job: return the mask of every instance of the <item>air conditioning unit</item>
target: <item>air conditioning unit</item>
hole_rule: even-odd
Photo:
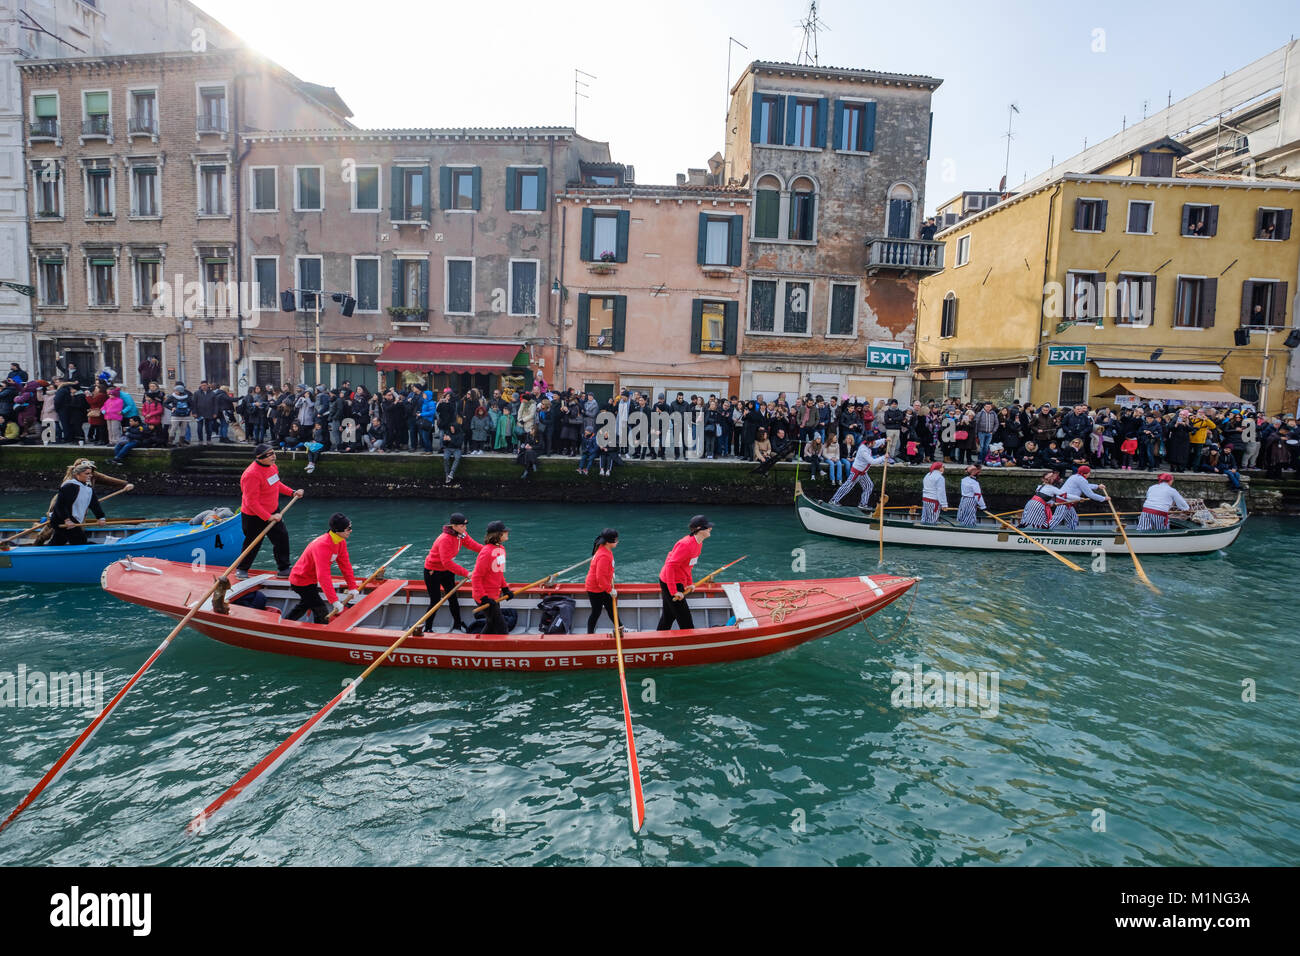
[[[946,367],[949,363],[950,353],[948,352],[940,352],[940,365]]]

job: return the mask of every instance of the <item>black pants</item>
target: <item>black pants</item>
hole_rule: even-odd
[[[486,620],[482,634],[504,634],[508,633],[506,625],[501,613],[499,602],[491,598],[481,596],[475,598],[476,604],[486,604],[484,611]]]
[[[312,611],[314,623],[326,624],[330,608],[325,602],[316,584],[302,585],[296,585],[290,584],[291,588],[299,595],[299,603],[286,615],[285,620],[296,620],[302,617],[308,611]]]
[[[671,590],[661,579],[659,583],[662,600],[662,610],[657,629],[662,631],[671,629],[674,620],[682,630],[693,629],[693,619],[685,598],[678,600],[673,600]]]
[[[603,610],[607,613],[611,621],[614,621],[613,598],[609,592],[587,592],[591,606],[591,610],[587,625],[587,633],[593,633]]]
[[[60,525],[55,525],[51,546],[62,545],[86,545],[88,541],[84,528],[79,527],[73,528],[65,528]]]
[[[243,513],[241,519],[245,548],[269,524],[271,529],[266,536],[271,541],[277,569],[281,574],[285,573],[291,568],[289,536],[283,522],[268,522],[254,515]],[[240,570],[246,571],[250,570],[260,550],[262,542],[260,540],[245,557],[239,566]]]
[[[458,623],[463,623],[459,601],[455,594],[456,583],[454,573],[449,571],[433,571],[424,569],[424,580],[426,589],[431,605],[437,603],[447,593],[453,594],[447,601],[453,622]],[[432,617],[423,625],[426,632],[432,631]]]

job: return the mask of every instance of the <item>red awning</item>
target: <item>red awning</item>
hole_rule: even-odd
[[[379,370],[410,370],[427,372],[468,373],[489,373],[509,371],[523,347],[515,344],[497,344],[466,342],[439,342],[395,341],[386,345],[374,363]]]

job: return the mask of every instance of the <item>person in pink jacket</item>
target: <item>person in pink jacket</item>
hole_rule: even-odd
[[[107,424],[109,444],[115,446],[122,438],[122,424],[124,404],[119,388],[113,387],[108,390],[108,397],[104,403],[102,411]]]
[[[349,557],[346,542],[352,529],[351,521],[343,513],[335,513],[330,519],[328,532],[316,538],[308,545],[291,571],[289,577],[290,586],[298,594],[300,601],[285,615],[285,620],[296,620],[311,610],[315,624],[326,624],[331,608],[335,614],[342,612],[345,603],[359,595],[359,590]],[[333,585],[331,567],[336,560],[349,589],[342,597],[338,596]],[[323,590],[325,601],[320,597]]]
[[[660,573],[659,580],[662,602],[662,609],[657,630],[671,630],[674,620],[683,631],[693,629],[693,619],[684,594],[693,584],[693,569],[701,552],[703,541],[711,535],[712,524],[704,515],[696,515],[689,523],[689,534],[678,541],[670,552]]]

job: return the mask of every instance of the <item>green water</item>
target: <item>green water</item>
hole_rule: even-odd
[[[334,695],[356,668],[234,649],[186,631],[145,676],[66,774],[0,836],[1,864],[667,864],[1300,864],[1296,759],[1300,704],[1292,589],[1299,568],[1294,521],[1255,518],[1232,550],[1200,558],[1149,558],[1145,565],[1162,592],[1157,598],[1136,581],[1128,560],[1112,558],[1105,573],[1077,575],[1048,558],[889,548],[885,569],[924,578],[919,591],[862,625],[770,658],[695,668],[627,672],[648,817],[640,836],[630,834],[620,694],[612,671],[534,675],[381,669],[261,787],[197,839],[184,836],[185,823]],[[101,671],[110,696],[155,649],[171,622],[87,588],[9,586],[0,591],[0,671]],[[495,517],[509,522],[511,579],[528,581],[589,554],[593,536],[606,524],[619,528],[618,578],[651,581],[694,507],[467,503],[473,534]],[[707,571],[745,553],[744,580],[854,575],[877,571],[876,549],[806,534],[789,507],[705,509],[717,526],[699,564]],[[288,518],[296,550],[339,508],[354,519],[351,553],[360,572],[412,541],[394,575],[416,577],[448,507],[419,501],[318,501],[308,498]],[[7,814],[90,719],[81,708],[0,707],[0,811]],[[895,707],[891,674],[924,670],[983,672],[998,677],[996,706]],[[113,515],[190,513],[217,501],[132,497],[111,502]],[[36,513],[49,495],[7,495],[4,514]],[[1255,701],[1242,701],[1246,680],[1254,682]]]

